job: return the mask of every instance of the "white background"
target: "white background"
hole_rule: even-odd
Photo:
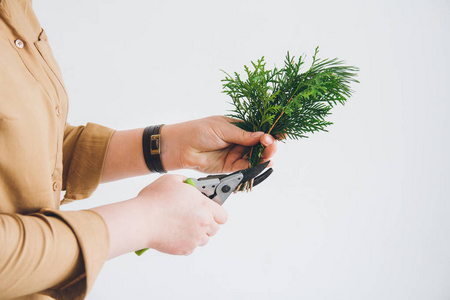
[[[281,66],[287,51],[296,56],[306,54],[309,63],[315,47],[320,46],[320,57],[338,57],[361,69],[354,95],[345,106],[336,108],[330,118],[333,123],[328,132],[315,134],[308,139],[281,144],[275,159],[275,172],[265,184],[248,194],[234,195],[225,203],[230,219],[207,246],[186,257],[176,257],[150,251],[141,257],[129,254],[106,263],[88,299],[450,299],[450,273],[449,120],[449,59],[450,5],[448,1],[392,1],[334,1],[194,1],[34,0],[34,7],[47,33],[63,72],[70,98],[69,123],[74,124],[97,123],[118,129],[127,129],[162,123],[172,123],[217,114],[225,114],[230,107],[227,96],[221,93],[222,70],[242,72],[243,65],[264,55],[270,66]],[[101,186],[92,198],[64,207],[68,209],[86,208],[133,197],[157,176],[144,176]],[[179,171],[186,176],[202,176],[197,173]]]

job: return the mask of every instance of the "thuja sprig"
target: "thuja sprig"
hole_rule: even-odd
[[[245,75],[244,79],[236,71],[233,76],[225,72],[226,76],[223,80],[223,92],[231,97],[233,106],[230,116],[239,120],[235,124],[246,131],[261,131],[271,134],[279,140],[306,138],[308,133],[313,133],[319,131],[327,131],[326,127],[333,123],[326,120],[326,116],[330,115],[330,110],[337,104],[344,104],[353,92],[350,87],[351,82],[358,82],[355,78],[359,69],[353,66],[347,66],[343,61],[336,59],[320,59],[316,57],[320,48],[316,47],[310,68],[305,72],[301,73],[301,68],[304,63],[304,59],[301,55],[297,60],[287,52],[284,67],[280,69],[274,68],[270,70],[266,69],[266,64],[263,57],[256,62],[251,62],[251,67],[244,66]],[[264,147],[259,144],[246,153],[251,167],[259,164]]]

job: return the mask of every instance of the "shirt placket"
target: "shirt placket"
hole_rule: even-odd
[[[56,155],[52,176],[52,188],[54,192],[54,199],[56,204],[59,205],[62,182],[62,148],[64,131],[67,115],[67,102],[68,104],[67,94],[61,78],[57,76],[56,72],[46,59],[45,55],[51,55],[50,48],[39,47],[39,42],[43,43],[47,43],[46,39],[41,41],[33,42],[21,36],[13,38],[12,42],[28,69],[37,80],[38,84],[45,92],[48,97],[48,105],[51,105],[52,117],[56,127],[57,144]]]

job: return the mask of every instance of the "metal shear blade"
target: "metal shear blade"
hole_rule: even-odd
[[[273,170],[274,169],[270,168],[265,172],[261,174],[260,173],[267,167],[270,162],[271,161],[267,161],[257,166],[250,168],[242,170],[240,170],[230,174],[219,174],[209,175],[206,177],[197,179],[199,180],[199,181],[216,178],[220,180],[225,178],[239,173],[243,175],[243,177],[241,181],[241,183],[247,182],[253,179],[253,185],[251,186],[256,186],[262,182],[272,174]],[[257,175],[260,174],[259,176]]]
[[[244,190],[248,190],[253,186],[257,185],[266,179],[273,171],[271,168],[264,173],[258,176],[267,166],[270,162],[266,162],[255,167],[237,171],[230,174],[226,174],[210,175],[206,177],[197,179],[192,179],[195,186],[205,195],[219,204],[222,205],[229,196],[230,194],[239,190],[244,186]]]
[[[254,167],[238,171],[231,174],[229,175],[240,173],[244,176],[242,180],[242,182],[245,182],[250,180],[256,178],[258,174],[259,174],[267,167],[270,162],[271,161],[267,161],[267,162],[261,164]]]

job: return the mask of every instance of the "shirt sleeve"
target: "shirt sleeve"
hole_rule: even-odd
[[[84,199],[90,196],[95,190],[99,184],[101,179],[108,146],[114,130],[93,123],[89,123],[85,126],[76,126],[67,125],[65,129],[63,149],[63,188],[66,192],[62,203],[66,203],[76,200]]]
[[[0,299],[8,299],[36,293],[49,296],[58,299],[83,299],[90,290],[107,257],[109,249],[109,234],[108,229],[102,217],[95,212],[89,210],[81,211],[61,211],[55,208],[50,209],[43,206],[39,213],[26,214],[12,213],[0,213]],[[66,199],[76,200],[85,198],[91,195],[100,182],[107,150],[113,130],[99,125],[89,123],[85,126],[66,126],[63,144],[63,186],[66,190]]]
[[[107,256],[109,247],[109,237],[108,230],[101,216],[92,211],[61,211],[50,209],[44,209],[37,213],[29,215],[11,214],[0,214],[0,299],[10,299],[38,292],[59,299],[83,299],[91,288]]]

